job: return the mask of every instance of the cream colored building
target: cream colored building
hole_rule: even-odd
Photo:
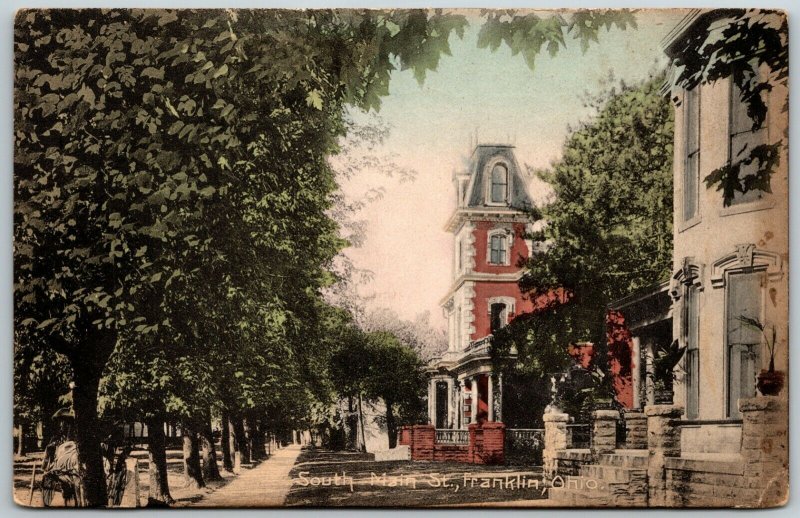
[[[673,336],[688,348],[677,374],[674,403],[685,406],[684,418],[697,423],[681,426],[683,452],[734,453],[739,451],[741,439],[741,419],[737,406],[739,399],[755,396],[755,375],[769,364],[769,355],[763,335],[741,324],[740,315],[756,319],[777,331],[775,370],[788,371],[788,151],[783,147],[778,170],[771,178],[772,193],[753,191],[737,195],[729,207],[724,206],[722,193],[714,187],[707,188],[704,180],[711,172],[748,153],[751,146],[781,141],[788,124],[788,114],[782,110],[789,92],[778,84],[765,98],[768,106],[767,121],[755,132],[734,83],[728,78],[711,84],[703,84],[690,91],[672,91],[679,101],[675,111],[674,179],[674,262],[671,283]],[[712,28],[719,19],[719,11],[697,11],[690,14],[669,36],[665,46],[668,56],[680,51],[684,40],[700,29]]]

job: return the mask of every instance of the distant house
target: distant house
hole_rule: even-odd
[[[457,172],[453,178],[457,198],[456,208],[445,228],[453,234],[454,256],[451,287],[441,303],[448,320],[448,349],[442,356],[433,360],[429,368],[428,414],[430,423],[438,429],[466,429],[469,424],[481,421],[503,422],[503,375],[494,372],[490,354],[494,333],[520,315],[533,312],[544,303],[563,296],[559,291],[532,301],[521,292],[518,283],[522,275],[522,264],[531,256],[533,243],[525,238],[532,224],[530,213],[533,204],[514,154],[514,147],[508,145],[482,144],[475,147],[465,170]],[[569,352],[579,351],[575,362],[588,364],[587,358],[579,357],[594,354],[591,344],[579,348],[573,345]],[[513,360],[517,352],[513,350],[509,352]]]
[[[531,220],[527,211],[532,205],[511,145],[478,145],[470,158],[468,169],[454,174],[457,200],[456,209],[445,228],[454,235],[455,248],[451,288],[441,303],[448,320],[448,348],[442,357],[435,360],[431,367],[431,380],[428,397],[430,422],[438,428],[464,428],[482,415],[489,421],[502,421],[502,379],[492,371],[490,352],[492,333],[510,322],[516,315],[533,309],[531,302],[522,296],[517,283],[522,275],[519,263],[529,257],[530,251],[525,235]]]
[[[674,178],[674,260],[669,292],[672,298],[673,336],[687,349],[675,390],[674,402],[685,407],[684,419],[697,421],[697,426],[682,426],[682,444],[684,452],[738,452],[741,441],[741,416],[738,409],[739,399],[756,396],[756,374],[768,366],[769,356],[761,332],[743,324],[740,317],[753,318],[777,330],[776,368],[786,371],[788,364],[788,225],[788,172],[786,148],[782,153],[779,169],[771,178],[772,193],[757,191],[736,194],[730,206],[724,207],[722,193],[704,185],[704,180],[712,171],[748,156],[752,147],[778,141],[788,126],[788,114],[781,111],[789,92],[777,84],[765,95],[768,111],[766,122],[756,130],[734,82],[727,78],[711,84],[703,84],[692,89],[671,92],[678,101],[675,111]],[[685,49],[687,40],[714,28],[728,13],[724,10],[692,11],[667,38],[665,52],[673,58]]]

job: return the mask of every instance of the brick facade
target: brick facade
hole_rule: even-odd
[[[453,462],[491,465],[504,464],[505,424],[497,422],[489,422],[481,424],[473,424],[468,427],[469,440],[467,444],[436,443],[436,431],[432,425],[416,425],[401,428],[399,444],[409,446],[412,460],[419,461]]]

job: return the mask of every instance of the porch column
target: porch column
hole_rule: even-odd
[[[494,375],[488,373],[487,378],[487,390],[488,414],[487,419],[490,423],[494,421],[494,411],[493,388]]]
[[[478,387],[478,383],[479,375],[472,376],[471,393],[471,414],[470,423],[477,423],[478,400],[479,396]]]
[[[464,416],[465,392],[465,380],[459,380],[459,391],[457,401],[458,399],[458,407],[457,411],[458,421],[457,425],[459,429],[465,428],[464,421]]]
[[[448,406],[447,417],[447,427],[452,429],[454,427],[454,423],[453,400],[454,400],[453,379],[449,377],[446,379],[447,385],[447,402]]]
[[[429,382],[428,391],[428,410],[429,422],[435,426],[436,422],[435,403],[435,389],[436,383],[435,378],[431,378]]]
[[[496,420],[502,423],[503,419],[502,411],[503,405],[503,377],[502,373],[498,373],[498,405],[496,414]]]

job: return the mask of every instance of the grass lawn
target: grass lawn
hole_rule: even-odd
[[[488,466],[454,463],[397,461],[374,462],[369,455],[345,452],[335,452],[318,449],[304,449],[290,474],[294,482],[286,501],[287,506],[404,507],[420,507],[498,503],[520,500],[545,499],[547,493],[543,489],[541,467],[503,466]]]

